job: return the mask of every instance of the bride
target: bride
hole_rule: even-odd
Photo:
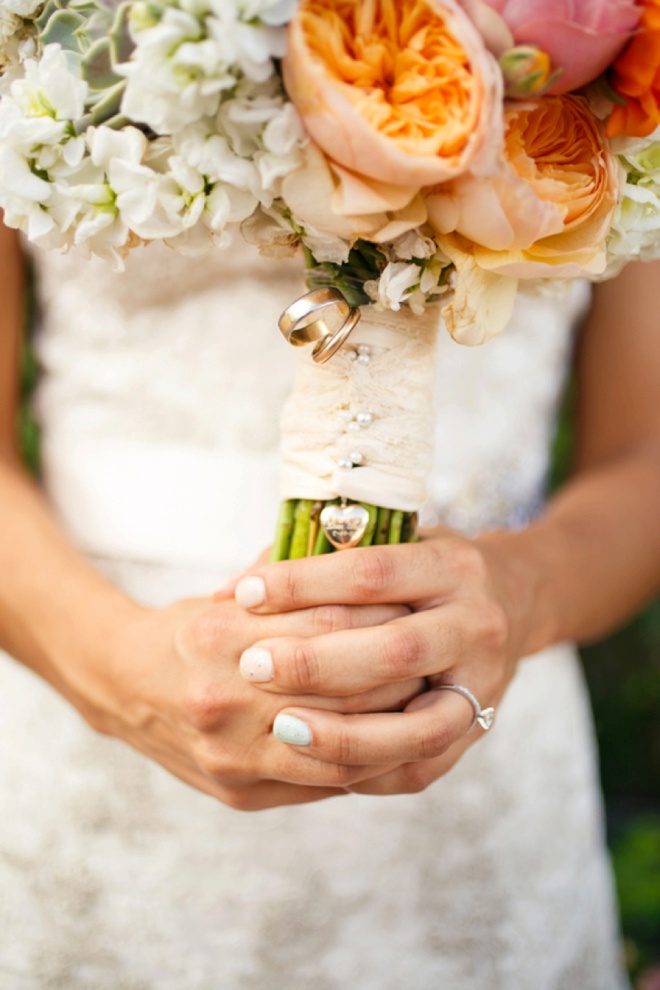
[[[297,266],[258,261],[237,246],[199,262],[153,247],[134,252],[123,275],[68,255],[35,257],[41,306],[37,408],[42,426],[43,492],[22,471],[16,440],[17,372],[25,266],[17,237],[0,227],[3,305],[0,311],[0,574],[1,716],[0,965],[3,990],[110,990],[399,989],[487,990],[612,990],[623,987],[610,874],[606,860],[592,726],[573,642],[599,637],[632,615],[656,588],[660,571],[660,442],[657,266],[634,267],[593,293],[575,284],[566,296],[520,296],[511,327],[487,348],[463,349],[445,335],[439,343],[437,452],[425,539],[418,545],[367,549],[269,566],[257,557],[272,534],[279,410],[290,383],[291,356],[274,329],[278,312],[300,292]],[[541,503],[557,403],[572,363],[580,386],[575,478],[547,505]],[[491,732],[475,726],[472,701],[497,713]]]

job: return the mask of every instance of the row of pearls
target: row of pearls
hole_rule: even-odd
[[[341,411],[341,415],[346,424],[346,431],[353,434],[358,434],[363,430],[368,429],[373,422],[374,418],[371,412],[363,410],[354,414],[351,410],[345,409]],[[371,348],[367,345],[361,344],[346,352],[349,361],[357,363],[362,366],[366,367],[370,365],[372,358]],[[348,456],[338,460],[338,467],[343,470],[350,470],[354,467],[365,465],[365,458],[363,454],[357,449],[350,452]]]

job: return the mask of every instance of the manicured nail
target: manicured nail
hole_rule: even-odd
[[[253,647],[244,651],[240,659],[239,669],[241,674],[245,679],[260,683],[264,683],[273,680],[274,672],[272,656],[270,652],[266,649],[257,647]]]
[[[274,722],[273,731],[274,736],[279,740],[285,743],[300,746],[309,746],[312,741],[312,733],[310,727],[302,720],[294,716],[283,714],[278,714]]]
[[[264,579],[253,576],[244,578],[238,582],[235,592],[235,599],[238,604],[247,609],[254,608],[263,604],[266,598],[266,589]]]

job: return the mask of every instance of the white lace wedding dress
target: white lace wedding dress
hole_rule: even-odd
[[[473,747],[454,770],[421,795],[374,798],[355,796],[245,816],[188,788],[119,742],[96,736],[56,693],[7,657],[0,657],[0,985],[3,990],[368,990],[616,990],[622,987],[611,882],[605,857],[594,745],[587,698],[575,651],[566,644],[523,662],[489,736]],[[38,257],[44,311],[39,350],[44,372],[37,405],[43,422],[44,480],[57,511],[76,543],[137,598],[152,605],[215,590],[270,541],[276,505],[278,411],[287,393],[295,360],[275,329],[278,312],[302,289],[296,267],[260,260],[240,247],[194,262],[153,247],[133,255],[123,276],[71,256]],[[485,526],[521,525],[540,508],[556,405],[570,358],[572,325],[587,299],[582,285],[562,299],[521,297],[513,324],[498,340],[482,349],[460,348],[445,333],[440,341],[437,455],[428,518],[471,532]]]

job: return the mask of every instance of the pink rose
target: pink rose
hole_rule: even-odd
[[[562,74],[549,91],[554,94],[567,92],[578,88],[593,80],[609,67],[630,37],[637,25],[641,14],[641,6],[634,0],[464,0],[464,6],[478,24],[480,8],[487,6],[499,14],[512,34],[514,45],[534,44],[549,54],[554,69],[563,69]],[[500,36],[497,43],[500,50],[502,45]]]

